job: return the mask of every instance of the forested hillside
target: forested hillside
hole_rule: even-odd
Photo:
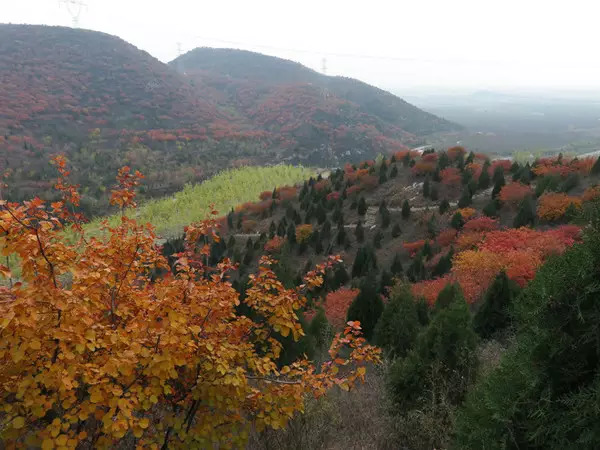
[[[48,204],[37,198],[22,204],[2,202],[2,248],[6,264],[0,267],[5,283],[0,289],[0,399],[0,444],[39,447],[246,447],[256,449],[321,448],[446,448],[469,449],[568,448],[574,443],[591,450],[600,444],[596,416],[600,367],[597,333],[600,212],[600,159],[545,158],[522,164],[454,148],[443,151],[402,151],[293,184],[304,172],[279,167],[279,183],[289,177],[292,184],[262,191],[257,199],[184,227],[182,237],[163,241],[150,224],[137,220],[135,190],[142,186],[143,175],[127,167],[119,170],[110,201],[122,213],[104,228],[103,237],[91,236],[74,209],[81,197],[68,178],[68,161],[57,157],[59,202]],[[205,189],[219,192],[225,184],[219,179]],[[196,207],[206,209],[205,194]],[[248,174],[251,185],[260,184]]]
[[[73,168],[72,178],[82,185],[86,198],[83,208],[87,215],[101,214],[108,205],[107,189],[112,185],[117,168],[127,164],[143,169],[146,179],[143,196],[155,196],[180,190],[186,182],[199,181],[218,170],[263,155],[268,144],[263,133],[257,133],[235,112],[225,112],[213,103],[206,101],[196,88],[173,70],[153,57],[118,38],[103,33],[58,27],[22,25],[0,25],[0,139],[0,161],[3,171],[8,170],[8,188],[4,195],[11,200],[28,199],[34,194],[49,198],[53,171],[48,162],[52,154],[63,153],[68,157]]]
[[[227,49],[197,48],[171,62],[171,66],[188,77],[214,89],[212,100],[243,112],[258,128],[277,136],[287,161],[309,164],[338,165],[346,161],[356,162],[373,157],[382,152],[398,151],[407,146],[415,146],[423,143],[422,137],[435,132],[458,130],[457,125],[425,112],[389,93],[354,79],[325,76],[294,62],[247,51]]]
[[[0,161],[8,186],[3,196],[11,200],[24,200],[36,195],[52,200],[50,156],[60,153],[65,154],[71,163],[73,180],[81,185],[85,198],[80,208],[89,216],[104,214],[108,209],[108,194],[115,172],[123,165],[135,166],[144,172],[146,179],[141,196],[147,198],[173,193],[183,188],[186,183],[202,181],[222,169],[254,164],[274,164],[285,161],[328,166],[370,158],[381,152],[386,154],[421,142],[426,133],[452,128],[451,124],[417,109],[391,95],[354,81],[340,79],[328,92],[305,81],[289,84],[274,83],[262,62],[276,59],[260,55],[260,64],[247,60],[230,59],[238,73],[248,70],[259,78],[247,84],[238,78],[224,77],[221,69],[214,69],[209,78],[178,73],[179,61],[171,67],[116,37],[97,32],[58,27],[0,24]],[[302,78],[311,71],[294,64],[290,76]],[[340,87],[350,82],[354,87]]]

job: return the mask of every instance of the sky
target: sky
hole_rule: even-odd
[[[600,28],[597,24],[600,6],[596,0],[411,0],[344,0],[252,0],[82,0],[87,4],[80,10],[79,27],[116,35],[167,63],[182,52],[201,46],[241,48],[294,60],[327,74],[353,77],[392,91],[447,89],[463,90],[533,88],[576,89],[586,90],[600,88]],[[72,26],[72,21],[67,6],[58,0],[0,0],[0,22]]]

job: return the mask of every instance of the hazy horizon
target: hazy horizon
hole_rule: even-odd
[[[580,0],[571,1],[567,10],[564,2],[520,1],[488,2],[458,0],[452,3],[432,0],[403,5],[391,4],[382,0],[367,2],[317,2],[313,0],[289,4],[271,1],[246,2],[234,1],[200,5],[186,0],[172,0],[168,5],[138,1],[86,0],[79,18],[79,27],[115,35],[137,46],[166,63],[180,54],[200,46],[238,48],[294,60],[320,72],[325,68],[326,74],[353,77],[391,91],[465,92],[489,89],[516,90],[521,89],[594,91],[600,86],[600,56],[593,45],[599,41],[600,31],[595,25],[595,6]],[[64,2],[41,0],[22,0],[2,6],[0,22],[71,26],[71,16]]]

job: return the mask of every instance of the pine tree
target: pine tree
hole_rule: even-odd
[[[334,279],[333,283],[332,290],[336,290],[340,287],[346,284],[350,279],[345,267],[343,264],[338,264],[334,271]]]
[[[454,252],[452,247],[446,255],[442,256],[432,271],[432,277],[440,277],[450,272],[452,265],[452,259]]]
[[[381,242],[383,238],[383,235],[380,229],[375,234],[373,238],[373,243],[374,247],[378,249],[381,248]]]
[[[504,186],[505,185],[504,178],[502,178],[495,182],[494,187],[492,191],[491,197],[492,199],[496,199],[499,194],[501,190]]]
[[[365,215],[365,214],[367,210],[367,205],[365,200],[362,196],[359,200],[357,208],[357,213],[361,216]]]
[[[465,165],[467,165],[473,163],[475,156],[474,152],[472,150],[467,157],[465,161]],[[488,162],[487,159],[486,162]]]
[[[478,188],[484,190],[482,189],[487,189],[490,185],[491,182],[490,177],[488,172],[489,170],[490,165],[489,160],[486,160],[486,161],[483,166],[482,171],[479,177],[478,184]]]
[[[497,199],[493,199],[488,202],[482,210],[483,214],[489,217],[497,217],[498,203]]]
[[[411,207],[407,199],[405,199],[402,206],[402,218],[404,219],[408,219],[410,216],[411,211]]]
[[[427,232],[430,238],[433,239],[436,237],[437,233],[437,225],[435,215],[433,212],[430,218],[427,223]]]
[[[287,234],[288,242],[292,245],[296,244],[296,238],[295,227],[291,222],[287,230]]]
[[[377,269],[377,262],[375,253],[372,248],[361,247],[357,252],[352,268],[352,278],[362,277],[371,271]]]
[[[403,157],[402,162],[402,163],[404,167],[408,167],[409,166],[411,161],[410,157],[410,153],[408,153]]]
[[[252,261],[254,256],[253,251],[253,249],[249,249],[245,254],[245,255],[242,262],[244,266],[249,266]]]
[[[381,226],[384,230],[385,229],[390,225],[391,219],[391,215],[386,206],[381,212]]]
[[[437,167],[438,167],[440,171],[446,168],[450,165],[450,161],[446,152],[441,152],[439,156],[438,161]]]
[[[392,230],[391,235],[392,233],[392,238],[396,238],[400,236],[401,232],[401,230],[400,225],[396,223],[393,227]]]
[[[342,246],[346,244],[346,234],[344,226],[343,225],[338,227],[337,235],[336,239],[337,245],[338,245]]]
[[[315,241],[315,252],[318,256],[319,255],[323,252],[323,246],[321,240],[322,239],[319,239]]]
[[[391,169],[390,172],[390,178],[396,178],[398,174],[398,170],[396,165],[394,164]]]
[[[504,170],[501,166],[497,166],[494,171],[492,179],[492,181],[495,185],[498,183],[502,183],[503,186],[505,183]]]
[[[274,222],[275,221],[271,221],[269,228],[269,238],[273,238],[275,235],[277,228]]]
[[[227,216],[227,221],[228,227],[229,229],[233,229],[234,223],[233,221],[234,215],[233,211],[230,211]]]
[[[430,195],[430,181],[428,176],[427,176],[424,181],[423,186],[423,194],[424,198],[428,198]]]
[[[438,189],[438,187],[434,185],[432,187],[431,185],[429,197],[432,201],[437,201],[439,196]]]
[[[286,226],[284,220],[281,220],[278,225],[277,230],[277,235],[281,237],[284,237],[286,233]]]
[[[334,333],[332,328],[327,319],[323,309],[319,308],[318,312],[312,320],[308,329],[309,335],[315,340],[315,347],[322,349],[328,348],[333,337]]]
[[[407,271],[407,275],[408,279],[412,282],[416,282],[420,281],[424,279],[426,275],[425,268],[423,261],[423,255],[419,252],[413,259]]]
[[[440,204],[439,207],[439,211],[440,215],[442,215],[449,210],[450,206],[449,202],[447,199],[443,199]]]
[[[451,220],[451,226],[457,230],[460,230],[464,224],[464,220],[460,212],[456,212],[453,216]]]
[[[365,249],[362,247],[358,249],[355,257],[352,268],[352,277],[355,278],[362,276],[366,262],[366,258]]]
[[[359,321],[364,335],[366,339],[371,340],[373,336],[374,329],[383,310],[383,302],[381,298],[377,293],[373,276],[365,276],[361,282],[359,294],[349,307],[347,314],[347,321]]]
[[[328,219],[323,224],[322,228],[321,229],[321,237],[324,239],[329,239],[331,235],[331,224]]]
[[[474,317],[474,329],[482,338],[488,338],[498,331],[507,327],[510,323],[510,313],[509,309],[517,295],[519,289],[518,285],[508,278],[503,270],[496,278],[485,294],[481,305]]]
[[[342,213],[342,211],[339,205],[337,205],[334,210],[331,217],[332,217],[332,220],[336,223],[338,223],[343,216]]]
[[[468,188],[464,190],[458,202],[458,207],[460,208],[464,208],[472,204],[472,196]]]
[[[327,219],[326,211],[324,208],[321,203],[319,203],[316,208],[315,215],[319,224],[323,224]]]
[[[388,179],[385,170],[384,172],[380,172],[379,179],[379,184],[383,184],[383,183],[387,182]]]
[[[522,200],[520,205],[519,210],[513,222],[513,227],[517,228],[530,225],[534,225],[535,221],[535,209],[533,199],[528,195]]]
[[[364,229],[363,229],[361,221],[358,221],[357,225],[355,229],[355,235],[357,242],[362,243],[364,240]]]
[[[393,400],[405,410],[416,412],[422,410],[424,396],[430,402],[430,393],[435,391],[442,384],[448,388],[443,398],[448,404],[433,407],[440,407],[440,414],[460,404],[477,366],[476,350],[478,339],[472,327],[472,320],[469,308],[459,289],[450,304],[433,315],[427,327],[419,333],[415,342],[405,358],[399,358],[392,364],[389,374],[389,384]],[[456,448],[483,448],[474,446]],[[438,419],[451,420],[443,416]],[[440,402],[438,398],[433,402]]]
[[[579,215],[579,211],[577,207],[576,207],[574,203],[570,203],[565,212],[564,219],[570,222],[575,220]]]
[[[380,280],[379,282],[378,293],[382,295],[387,296],[388,290],[394,283],[393,280],[391,273],[384,269],[381,274]]]
[[[396,253],[392,262],[390,269],[392,274],[397,276],[402,274],[403,272],[403,268],[402,266],[400,254]]]
[[[421,251],[421,253],[424,259],[427,260],[432,257],[432,251],[431,247],[430,242],[429,240],[426,240],[424,245]]]
[[[598,158],[597,158],[591,170],[591,174],[595,175],[600,174],[600,157]]]

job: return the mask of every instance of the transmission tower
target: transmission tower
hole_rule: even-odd
[[[59,6],[64,4],[69,14],[71,15],[73,27],[78,29],[79,23],[79,19],[81,14],[84,7],[88,5],[81,0],[59,0]]]
[[[325,76],[327,73],[327,60],[324,56],[322,59],[322,72]]]
[[[181,56],[183,52],[182,51],[182,43],[180,42],[178,42],[176,43],[178,56]]]

